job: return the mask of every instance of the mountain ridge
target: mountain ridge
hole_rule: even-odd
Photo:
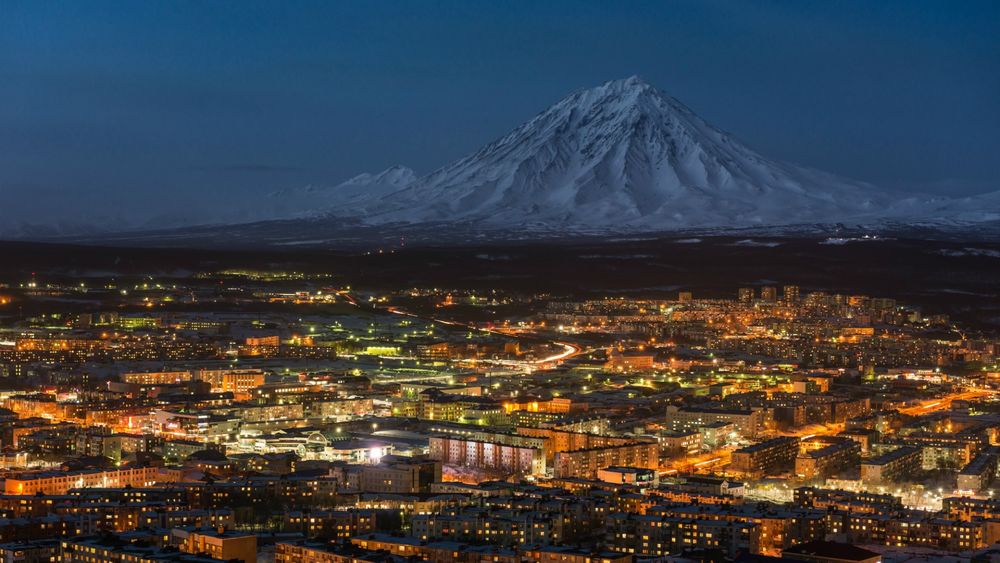
[[[896,193],[859,181],[765,157],[725,131],[705,121],[684,104],[635,76],[575,91],[480,149],[422,176],[399,164],[379,172],[358,174],[336,185],[313,185],[274,192],[259,202],[250,202],[246,220],[168,229],[153,225],[126,227],[118,221],[114,238],[155,234],[150,240],[185,239],[185,232],[225,230],[292,244],[305,233],[330,232],[333,239],[352,238],[351,228],[372,237],[379,228],[398,237],[407,233],[453,231],[463,237],[478,230],[491,239],[504,235],[518,240],[579,235],[745,230],[810,232],[927,229],[953,233],[978,229],[1000,234],[1000,191],[963,198]],[[32,225],[13,230],[21,238],[53,238],[63,234]],[[101,229],[77,227],[75,231],[90,238]]]
[[[662,230],[708,226],[744,226],[816,222],[822,220],[864,220],[888,205],[895,198],[867,183],[839,178],[830,174],[767,159],[704,120],[681,103],[635,76],[574,92],[515,129],[473,153],[416,180],[397,191],[359,199],[330,212],[331,216],[362,217],[367,224],[480,221],[493,225],[518,225],[527,221],[586,227],[617,227]]]

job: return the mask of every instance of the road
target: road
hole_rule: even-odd
[[[574,343],[551,340],[537,335],[525,336],[520,333],[515,334],[476,326],[472,324],[420,315],[391,306],[380,309],[374,305],[370,311],[410,317],[433,323],[455,328],[460,328],[508,338],[530,340],[536,342],[545,342],[551,345],[561,347],[561,351],[543,358],[532,360],[480,360],[481,363],[489,363],[513,367],[520,367],[543,368],[550,365],[554,366],[583,352],[582,348]],[[345,291],[337,292],[350,304],[367,311],[367,307],[363,306],[349,293]]]
[[[900,413],[913,416],[920,416],[932,413],[937,411],[950,409],[953,401],[960,400],[970,400],[990,395],[991,391],[979,389],[973,389],[973,390],[949,394],[945,396],[924,401],[917,405],[898,409]]]
[[[728,447],[701,453],[679,459],[673,460],[660,467],[660,474],[666,476],[686,473],[715,472],[724,468],[730,464],[733,447]]]
[[[795,429],[794,431],[785,433],[782,435],[794,436],[804,440],[810,438],[818,436],[829,436],[838,434],[845,430],[846,425],[843,423],[831,423],[829,424],[813,424]]]

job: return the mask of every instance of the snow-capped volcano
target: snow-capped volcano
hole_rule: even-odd
[[[472,221],[494,226],[540,223],[556,226],[639,228],[661,230],[690,227],[774,225],[862,220],[882,211],[893,198],[867,184],[846,180],[821,172],[769,160],[697,116],[683,104],[634,76],[573,93],[505,136],[470,155],[412,182],[398,191],[354,198],[328,210],[332,215],[359,217],[372,224],[395,222]]]
[[[683,104],[634,76],[575,92],[502,137],[474,153],[422,177],[402,165],[379,172],[361,174],[339,184],[288,189],[271,194],[248,223],[208,225],[192,232],[216,243],[224,232],[230,241],[269,240],[277,244],[320,244],[329,241],[370,237],[374,239],[423,236],[447,242],[478,237],[526,240],[547,237],[692,230],[757,230],[787,233],[865,230],[1000,234],[1000,192],[964,198],[889,193],[869,184],[766,158],[696,115]],[[183,235],[168,230],[166,235],[157,231],[144,238],[130,233],[129,239],[155,242],[186,240]]]

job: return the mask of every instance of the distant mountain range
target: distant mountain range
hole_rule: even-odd
[[[372,199],[383,197],[413,184],[418,178],[413,170],[404,166],[394,166],[376,174],[362,173],[336,186],[307,186],[302,188],[281,190],[270,194],[269,201],[264,212],[271,209],[273,214],[280,216],[308,215],[323,214],[355,204],[361,204]]]
[[[738,228],[811,224],[876,225],[911,221],[923,224],[975,223],[1000,219],[1000,192],[972,198],[954,199],[896,194],[864,183],[766,158],[694,114],[689,108],[635,76],[573,93],[508,134],[472,154],[420,178],[404,167],[395,167],[375,175],[364,174],[328,190],[315,190],[310,205],[302,190],[277,195],[295,200],[299,209],[311,215],[358,219],[369,225],[465,222],[492,228],[538,226],[588,230],[610,228],[619,231],[663,231],[698,228]]]
[[[461,159],[422,177],[402,165],[374,174],[361,174],[337,186],[289,189],[273,193],[262,203],[260,216],[277,221],[245,228],[248,236],[258,232],[292,245],[306,219],[310,233],[341,229],[348,225],[369,229],[390,228],[399,232],[460,226],[463,231],[487,230],[500,237],[505,231],[515,238],[530,238],[531,233],[633,233],[707,229],[828,229],[834,225],[856,228],[1000,229],[1000,191],[966,199],[894,193],[869,184],[766,158],[699,117],[680,102],[635,76],[573,93],[499,139]]]

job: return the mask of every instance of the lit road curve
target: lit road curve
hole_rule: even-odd
[[[983,397],[992,394],[991,391],[975,389],[974,390],[956,393],[933,399],[924,401],[917,405],[898,409],[900,413],[913,416],[925,415],[937,411],[950,409],[953,401],[960,400],[970,400]]]
[[[688,473],[703,473],[720,471],[729,465],[734,447],[728,447],[700,453],[669,461],[661,466],[659,473],[663,476]]]
[[[471,330],[493,335],[516,339],[521,339],[546,342],[552,345],[561,347],[562,351],[540,359],[523,361],[509,360],[479,360],[485,363],[490,363],[515,367],[554,365],[573,357],[583,352],[581,347],[573,343],[551,340],[536,336],[527,337],[520,334],[513,334],[502,331],[478,327],[474,325],[446,319],[422,316],[390,306],[382,309],[383,312],[410,317],[446,326]],[[351,295],[347,292],[342,291],[337,293],[351,304],[359,308],[365,308]],[[378,308],[373,305],[372,312],[379,312]]]

